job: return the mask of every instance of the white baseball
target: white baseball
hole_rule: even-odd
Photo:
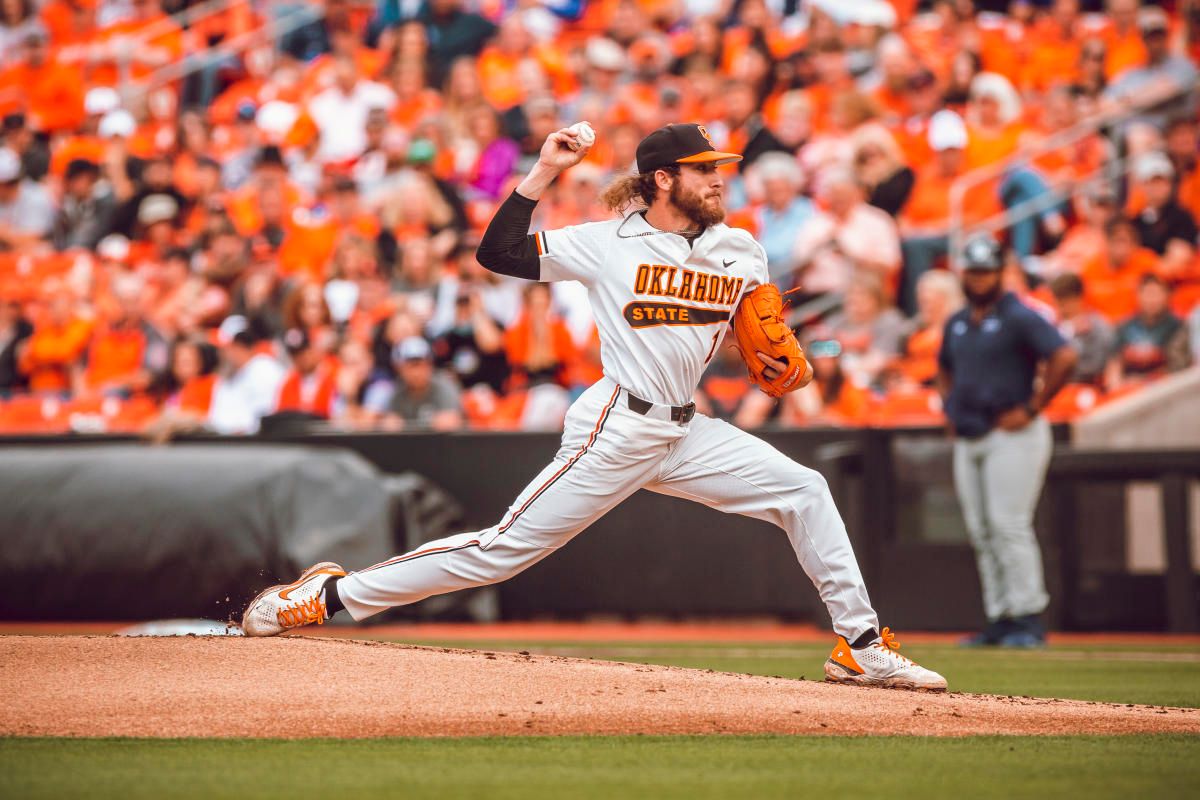
[[[573,150],[577,150],[581,147],[591,147],[597,138],[594,130],[587,121],[582,121],[570,126],[568,130],[576,135],[576,143],[572,147]]]

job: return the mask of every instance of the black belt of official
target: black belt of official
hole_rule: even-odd
[[[695,403],[691,402],[683,406],[670,406],[671,412],[670,418],[672,422],[689,423],[695,414]],[[645,415],[653,408],[654,404],[650,402],[637,397],[626,391],[628,406],[632,411],[641,415]]]

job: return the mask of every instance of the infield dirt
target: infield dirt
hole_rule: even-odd
[[[734,733],[971,735],[976,734],[1065,734],[1200,733],[1200,710],[984,695],[911,693],[660,666],[318,638],[0,636],[0,682],[7,700],[0,708],[0,735],[192,737],[226,736],[275,738],[324,737]]]

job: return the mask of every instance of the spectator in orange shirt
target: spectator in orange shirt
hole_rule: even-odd
[[[156,443],[164,443],[177,434],[202,427],[208,416],[217,379],[216,371],[219,361],[216,347],[198,338],[179,338],[171,346],[168,368],[158,378],[153,387],[153,394],[162,400],[162,413],[142,430],[142,435]]]
[[[1035,24],[1030,36],[1032,47],[1025,63],[1021,83],[1024,88],[1044,93],[1056,81],[1069,82],[1075,77],[1073,71],[1079,61],[1080,42],[1084,37],[1085,33],[1079,11],[1079,0],[1053,0],[1050,11]]]
[[[1105,73],[1109,79],[1128,69],[1145,63],[1147,54],[1137,23],[1141,0],[1106,0],[1106,13],[1109,23],[1103,37],[1107,47],[1107,53],[1103,61]]]
[[[283,333],[282,341],[292,365],[281,384],[275,412],[299,412],[320,419],[330,419],[333,415],[337,389],[337,367],[326,358],[320,337],[314,338],[302,328],[292,328]]]
[[[906,90],[906,104],[909,111],[907,116],[890,127],[891,131],[903,153],[905,162],[910,166],[915,168],[928,162],[932,154],[928,144],[928,130],[931,118],[942,106],[942,95],[938,80],[932,71],[920,68],[910,77]]]
[[[806,351],[814,372],[813,387],[808,390],[786,394],[781,405],[780,424],[792,426],[858,426],[867,422],[870,406],[870,393],[866,388],[857,384],[843,371],[840,358],[842,346],[835,340],[816,340],[809,342]],[[756,392],[755,396],[766,396]]]
[[[60,281],[51,281],[42,289],[46,304],[44,314],[34,322],[34,330],[19,358],[19,369],[27,376],[30,391],[37,393],[54,393],[65,396],[71,391],[81,358],[87,346],[93,325],[76,311],[76,302],[71,290]]]
[[[1116,194],[1112,187],[1105,183],[1079,193],[1076,200],[1077,222],[1070,227],[1056,248],[1041,257],[1044,277],[1050,278],[1063,274],[1080,274],[1087,263],[1103,254],[1106,247],[1106,225],[1118,212]]]
[[[860,81],[860,88],[867,92],[881,110],[883,115],[882,121],[889,126],[898,124],[909,116],[910,110],[908,103],[910,81],[919,67],[910,47],[900,35],[894,33],[883,36],[876,45],[876,68]]]
[[[899,307],[909,312],[916,310],[915,287],[920,277],[948,254],[950,217],[950,190],[953,183],[965,170],[965,152],[968,142],[967,129],[961,118],[954,111],[942,110],[931,118],[928,133],[928,143],[934,159],[919,169],[909,200],[901,214],[902,249],[904,266],[898,297]],[[997,214],[1001,208],[992,183],[986,183],[968,190],[963,203],[963,224],[977,224]]]
[[[170,360],[170,369],[166,371],[160,387],[166,394],[165,407],[194,415],[201,419],[207,417],[216,378],[216,370],[219,360],[216,348],[204,341],[186,338],[177,340],[172,348]]]
[[[0,63],[0,94],[25,100],[30,126],[36,130],[51,134],[72,132],[82,123],[84,116],[84,100],[82,76],[76,67],[62,62],[52,56],[44,32],[36,31],[27,34],[21,44],[12,48],[20,55],[15,63],[6,69]],[[8,102],[0,98],[0,112],[14,110]],[[0,44],[0,53],[5,48]]]
[[[525,310],[516,324],[504,334],[505,348],[512,373],[512,384],[526,392],[526,402],[520,425],[522,429],[552,429],[561,423],[570,401],[567,389],[571,368],[579,355],[566,324],[552,312],[549,284],[533,283],[525,291]]]
[[[969,142],[966,151],[968,167],[973,169],[1004,160],[1016,152],[1023,132],[1021,121],[1022,108],[1020,98],[1010,82],[1001,75],[983,72],[976,75],[971,81],[967,108],[964,117],[967,123]]]
[[[921,386],[930,387],[935,385],[938,369],[937,359],[940,348],[944,326],[949,317],[959,310],[965,302],[959,281],[951,272],[944,270],[933,270],[923,274],[917,284],[917,314],[905,323],[901,334],[899,368],[908,379]]]
[[[89,51],[88,81],[93,84],[115,86],[124,80],[122,65],[128,65],[129,73],[134,79],[143,79],[155,69],[165,66],[183,55],[185,45],[183,32],[175,22],[163,12],[160,0],[132,0],[130,5],[131,15],[103,28],[94,42],[97,46]]]
[[[1131,315],[1136,309],[1138,283],[1145,274],[1157,272],[1159,259],[1154,252],[1141,246],[1136,226],[1129,219],[1117,216],[1106,225],[1106,251],[1085,264],[1080,276],[1084,282],[1086,301],[1089,307],[1099,312],[1112,322],[1117,322]]]
[[[106,115],[119,109],[120,97],[114,89],[104,86],[90,88],[84,96],[84,115],[81,122],[65,139],[58,142],[53,151],[50,169],[52,175],[62,175],[69,161],[81,158],[99,163],[106,163],[107,137],[100,133],[100,125]]]
[[[1073,191],[1075,183],[1098,173],[1111,154],[1112,148],[1107,139],[1095,132],[1081,137],[1060,148],[1043,153],[1035,158],[1033,163],[1053,189],[1064,196]],[[1077,88],[1061,86],[1053,89],[1045,96],[1041,116],[1036,135],[1040,137],[1050,137],[1072,129],[1080,122]]]
[[[117,316],[103,324],[94,332],[86,354],[82,385],[85,390],[110,395],[126,396],[148,389],[155,375],[168,366],[168,347],[161,335],[146,321],[144,316],[145,286],[143,280],[133,273],[114,276],[111,292],[118,308]]]

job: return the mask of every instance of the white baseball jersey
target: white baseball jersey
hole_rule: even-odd
[[[546,231],[536,234],[543,281],[576,280],[586,285],[601,344],[601,358],[604,374],[642,399],[666,405],[688,404],[743,293],[768,280],[766,253],[748,232],[721,224],[708,227],[690,244],[683,236],[659,232],[638,212],[623,218]]]
[[[639,488],[700,502],[722,511],[750,515],[784,529],[800,563],[820,593],[837,632],[851,641],[879,626],[842,521],[824,479],[743,430],[703,415],[672,415],[670,406],[687,405],[743,294],[768,278],[766,254],[748,233],[722,225],[709,226],[694,242],[654,229],[639,212],[622,219],[582,225],[535,234],[542,280],[578,280],[586,286],[602,346],[603,378],[579,396],[566,415],[562,444],[554,460],[522,490],[498,523],[484,530],[453,535],[351,574],[337,582],[338,598],[356,620],[433,595],[501,581],[545,558]],[[630,397],[653,403],[649,409]]]

